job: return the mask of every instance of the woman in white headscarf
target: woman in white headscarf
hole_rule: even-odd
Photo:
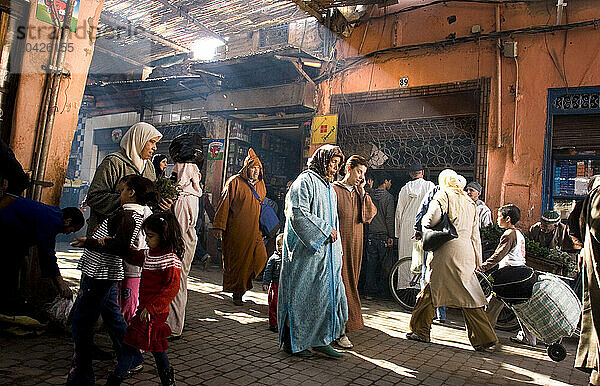
[[[123,136],[120,142],[120,151],[107,155],[96,170],[87,195],[87,203],[90,208],[90,216],[88,222],[87,237],[90,237],[97,226],[120,206],[120,194],[117,186],[121,178],[127,175],[134,174],[140,175],[154,181],[156,177],[153,165],[149,160],[157,149],[156,144],[163,136],[153,125],[143,122],[137,122]]]
[[[140,175],[155,182],[156,178],[154,166],[150,160],[157,148],[156,144],[162,138],[162,134],[152,125],[144,122],[140,122],[133,125],[123,136],[120,142],[120,151],[107,155],[96,170],[87,195],[87,203],[90,208],[90,216],[88,221],[87,236],[91,236],[98,225],[111,214],[120,207],[120,193],[118,189],[119,182],[123,177],[133,174]],[[142,268],[124,263],[125,278],[120,282],[118,301],[126,323],[134,316],[137,307],[141,272]],[[144,232],[140,232],[136,246],[139,250],[145,247]],[[152,213],[148,207],[144,207],[144,219]]]
[[[425,277],[425,286],[419,295],[414,309],[412,313],[409,327],[411,331],[407,335],[407,339],[429,342],[431,325],[433,320],[435,307],[444,306],[458,308],[462,310],[470,342],[476,350],[485,350],[495,345],[497,338],[483,309],[487,302],[474,270],[482,263],[478,213],[474,202],[468,197],[463,189],[466,181],[453,170],[447,169],[439,173],[439,188],[422,220],[422,227],[432,227],[441,221],[443,213],[448,213],[451,222],[457,230],[458,238],[448,241],[428,256]]]

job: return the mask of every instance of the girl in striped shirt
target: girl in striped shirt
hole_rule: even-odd
[[[72,331],[75,349],[72,365],[66,385],[94,384],[94,375],[92,366],[93,340],[93,326],[101,315],[115,347],[121,347],[127,326],[118,303],[118,284],[124,277],[123,258],[128,258],[132,253],[131,247],[137,244],[137,238],[142,225],[145,205],[156,203],[157,197],[153,182],[139,175],[127,175],[119,183],[120,199],[121,207],[112,215],[102,222],[91,238],[78,238],[70,245],[86,248],[77,266],[82,272],[79,294],[74,305]],[[135,366],[141,365],[141,360]]]
[[[166,322],[169,312],[169,305],[179,290],[181,269],[181,258],[184,250],[184,246],[180,228],[174,215],[170,212],[152,214],[143,223],[143,228],[149,249],[135,251],[132,257],[126,260],[131,264],[142,266],[139,303],[138,309],[127,330],[122,349],[119,354],[118,363],[113,373],[109,375],[107,385],[119,385],[128,375],[131,369],[138,363],[141,356],[140,350],[150,351],[154,356],[162,385],[174,385],[174,374],[173,369],[170,365],[166,351],[168,347],[167,338],[172,332]]]

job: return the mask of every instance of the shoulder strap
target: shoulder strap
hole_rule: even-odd
[[[242,177],[239,178],[241,178],[247,183],[256,199],[262,204],[262,201],[261,201],[259,196],[252,185],[246,180]]]
[[[448,208],[446,214],[447,212],[449,216],[449,205],[450,205],[448,193],[445,191],[443,192],[446,194],[448,203]],[[439,200],[435,200],[437,201],[439,206],[440,206],[440,211],[441,209],[443,215],[443,212],[444,214],[443,209]]]

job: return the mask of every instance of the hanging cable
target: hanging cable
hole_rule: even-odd
[[[373,51],[362,56],[346,58],[346,64],[341,65],[341,67],[329,73],[324,73],[315,79],[315,83],[321,82],[328,77],[332,76],[340,72],[345,71],[361,62],[373,57],[396,53],[405,53],[430,48],[443,48],[465,43],[475,42],[479,40],[495,40],[510,36],[525,34],[544,34],[556,31],[567,30],[578,28],[591,27],[597,28],[600,24],[600,18],[586,21],[560,25],[561,26],[534,26],[510,30],[505,30],[498,32],[493,32],[486,34],[469,35],[452,39],[394,47]]]

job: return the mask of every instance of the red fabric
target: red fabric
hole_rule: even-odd
[[[279,283],[271,283],[269,288],[268,295],[269,322],[269,326],[277,326],[277,314],[278,292],[278,287]]]
[[[164,351],[168,348],[167,337],[172,333],[166,322],[169,312],[169,305],[179,290],[181,269],[181,263],[175,254],[170,254],[153,259],[154,255],[150,253],[145,262],[141,277],[139,302],[138,311],[127,329],[127,333],[124,339],[124,343],[145,351],[160,352]],[[140,320],[139,315],[144,308],[150,312],[151,320],[148,324]],[[165,269],[155,269],[163,265]]]
[[[171,267],[164,270],[151,271],[143,270],[140,288],[139,311],[146,307],[152,316],[169,312],[169,305],[179,291],[180,281],[180,274],[182,269]]]
[[[131,346],[145,351],[158,352],[162,352],[168,350],[168,344],[167,339],[171,334],[171,329],[166,323],[169,312],[153,316],[150,323],[145,323],[140,320],[139,315],[141,311],[138,311],[128,327],[126,335],[123,342]]]

